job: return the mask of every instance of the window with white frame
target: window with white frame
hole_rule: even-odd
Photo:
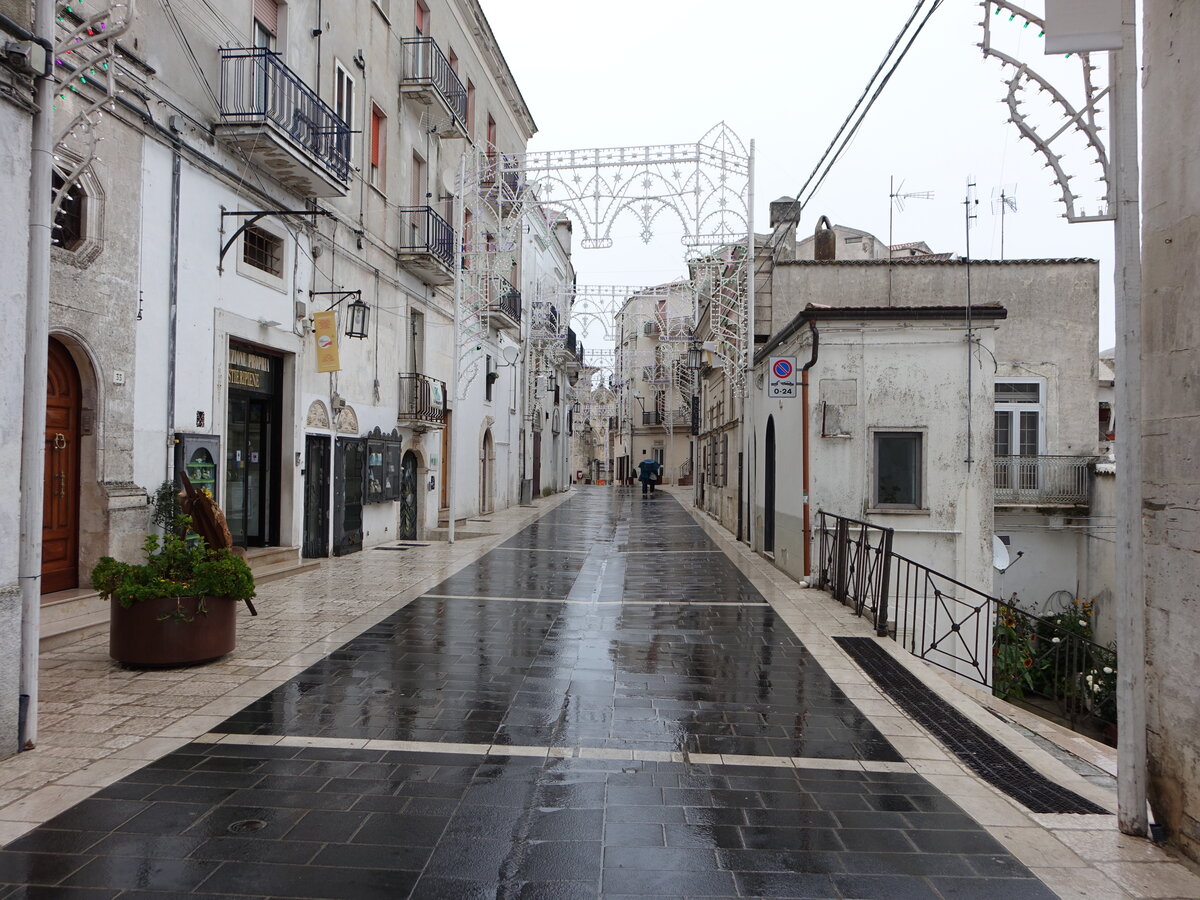
[[[1015,378],[995,382],[994,452],[995,456],[994,481],[997,490],[1008,490],[1018,487],[1029,490],[1038,488],[1038,464],[1035,458],[1045,452],[1045,381],[1039,378]]]
[[[346,68],[339,62],[335,61],[334,84],[334,111],[352,132],[355,126],[354,117],[354,80]]]
[[[923,503],[923,435],[917,431],[874,431],[873,436],[874,461],[871,505],[875,508],[922,509]]]

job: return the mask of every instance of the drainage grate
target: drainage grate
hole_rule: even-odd
[[[1109,811],[1046,778],[981,728],[940,698],[871,638],[835,637],[836,641],[875,682],[891,698],[907,713],[928,730],[973,771],[990,784],[1037,813],[1105,814]]]
[[[245,834],[259,831],[266,827],[266,821],[258,819],[246,819],[233,822],[227,826],[227,831],[232,834]]]
[[[381,550],[398,551],[406,551],[410,549],[410,547],[404,546],[380,546],[373,549]]]

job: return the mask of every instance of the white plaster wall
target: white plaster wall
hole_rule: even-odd
[[[24,401],[24,353],[9,352],[0,361],[0,420],[6,424],[0,430],[0,458],[7,462],[0,470],[0,495],[9,498],[0,514],[0,758],[18,751],[18,699],[20,680],[21,589],[18,582],[20,537],[20,468],[22,430],[21,424]],[[23,345],[26,320],[29,230],[30,112],[0,97],[0,193],[12,202],[7,214],[0,218],[0,298],[9,332],[18,336],[18,345]]]

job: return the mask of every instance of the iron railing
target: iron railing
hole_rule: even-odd
[[[221,72],[219,96],[220,113],[224,121],[234,124],[254,124],[271,121],[341,181],[348,181],[350,168],[350,127],[299,76],[284,64],[276,52],[263,48],[231,48],[221,50]]]
[[[402,52],[402,85],[428,85],[436,89],[454,115],[469,128],[467,90],[434,40],[429,37],[401,38]]]
[[[489,283],[488,307],[490,312],[502,313],[518,324],[521,320],[522,306],[522,296],[520,290],[515,287],[503,276],[494,275]]]
[[[401,230],[398,249],[401,253],[416,254],[430,254],[448,268],[452,268],[454,261],[454,230],[433,208],[427,206],[399,208]]]
[[[446,388],[445,383],[422,374],[413,373],[403,374],[399,375],[400,385],[400,393],[398,421],[421,423],[440,426],[446,424]]]
[[[818,515],[819,554],[818,587],[829,590],[834,598],[852,607],[857,615],[869,614],[879,635],[887,634],[888,610],[888,592],[892,552],[893,530],[863,521],[832,515],[819,510]]]
[[[1049,505],[1086,506],[1089,502],[1091,467],[1093,460],[1090,456],[995,456],[994,461],[994,504]]]
[[[818,586],[873,621],[877,635],[892,637],[913,655],[991,689],[999,697],[1023,702],[1061,717],[1075,730],[1102,731],[1107,740],[1116,724],[1115,700],[1117,653],[1092,641],[1092,604],[1073,602],[1061,614],[1037,616],[893,551],[893,529],[820,511],[818,515]]]
[[[691,424],[691,414],[689,410],[669,410],[665,411],[647,410],[642,410],[642,425],[657,425],[686,426]]]

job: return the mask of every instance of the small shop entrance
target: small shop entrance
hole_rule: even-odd
[[[279,541],[280,463],[280,359],[231,344],[228,367],[229,381],[227,428],[225,509],[227,522],[235,545],[246,547],[277,546]]]

